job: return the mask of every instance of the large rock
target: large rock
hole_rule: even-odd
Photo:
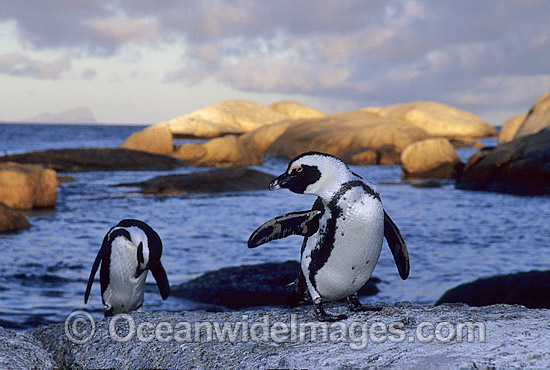
[[[0,162],[0,201],[10,207],[22,210],[28,210],[38,208],[51,208],[55,206],[58,182],[56,176],[56,172],[50,169],[46,169],[39,165],[24,165],[12,162]]]
[[[141,187],[141,192],[149,194],[166,194],[209,193],[260,190],[265,190],[270,182],[275,176],[251,169],[240,167],[233,168],[222,168],[185,174],[161,176],[153,179],[137,183],[131,183],[121,184],[117,186],[136,186]]]
[[[502,303],[507,304],[518,304],[530,308],[550,308],[550,271],[532,271],[506,275],[501,275],[488,278],[479,279],[469,283],[463,284],[449,290],[438,300],[436,304],[461,302],[473,306],[485,306]]]
[[[26,218],[19,212],[9,207],[5,203],[0,202],[0,233],[2,233],[27,229],[31,226],[30,225]]]
[[[90,325],[84,325],[85,316],[77,316],[81,325],[74,325],[75,321],[45,326],[23,333],[5,330],[0,335],[8,347],[2,347],[0,353],[6,368],[77,369],[143,369],[147,368],[180,369],[257,369],[280,368],[302,369],[387,368],[550,368],[548,325],[550,309],[527,309],[520,306],[498,305],[486,307],[469,307],[465,305],[415,306],[405,303],[390,305],[381,305],[382,311],[351,313],[343,304],[329,305],[328,310],[350,314],[350,319],[335,323],[320,323],[313,317],[309,306],[289,310],[275,307],[271,309],[235,312],[167,312],[133,313],[115,318],[96,318],[93,333]],[[14,336],[19,336],[15,344],[11,341]]]
[[[456,188],[470,190],[479,190],[510,193],[525,195],[550,194],[550,129],[546,129],[538,133],[521,137],[491,150],[483,150],[473,155],[468,161],[464,170],[457,183]]]
[[[26,332],[19,332],[10,330],[6,330],[0,327],[0,369],[22,370],[41,369],[45,370],[58,368],[53,358],[49,352],[44,349],[43,344],[30,333]]]
[[[288,294],[287,285],[297,279],[300,269],[300,263],[292,260],[281,263],[268,263],[224,268],[214,271],[208,272],[197,278],[172,288],[170,296],[183,298],[194,301],[228,307],[234,309],[253,306],[278,305],[285,304]],[[358,293],[363,296],[376,294],[378,290],[376,285],[380,280],[372,277]]]
[[[365,112],[350,112],[346,114],[332,115],[322,118],[303,120],[298,120],[289,125],[286,129],[271,145],[265,154],[284,157],[291,159],[304,152],[314,150],[328,153],[340,158],[349,164],[353,156],[360,152],[368,149],[377,151],[380,157],[384,151],[388,152],[400,153],[407,146],[413,142],[428,138],[428,134],[423,130],[400,119],[386,118],[381,118]],[[392,160],[385,163],[380,158],[377,163],[384,164],[399,164],[399,154],[396,154]]]
[[[498,138],[498,145],[500,145],[513,140],[519,128],[524,121],[527,116],[527,112],[522,114],[519,114],[507,120],[503,125],[500,130]]]
[[[539,132],[544,129],[550,129],[550,92],[547,92],[538,99],[535,102],[529,111],[526,118],[518,129],[514,137],[517,138]]]
[[[470,138],[496,136],[497,132],[493,126],[485,122],[477,116],[469,112],[440,103],[428,101],[413,102],[382,107],[363,108],[365,111],[385,117],[400,118],[405,120],[425,130],[430,136],[451,138],[470,137]]]
[[[420,178],[429,178],[444,179],[451,178],[456,176],[458,167],[461,162],[452,144],[445,138],[431,138],[410,144],[401,154],[402,177],[407,179]]]
[[[85,148],[83,149],[65,149],[41,151],[5,156],[0,158],[0,163],[6,161],[10,161],[27,164],[40,164],[46,167],[61,172],[92,171],[151,170],[169,170],[185,165],[185,163],[173,157],[140,151],[125,149],[101,148]]]
[[[271,104],[269,107],[279,112],[284,114],[293,119],[300,119],[317,118],[326,116],[326,114],[318,109],[307,106],[294,101],[282,101]]]
[[[167,125],[169,129],[175,137],[182,138],[211,138],[231,134],[241,134],[245,132],[253,130],[261,126],[273,123],[288,118],[285,114],[280,113],[264,105],[242,100],[229,100],[208,106],[186,115],[172,119],[166,122],[160,123],[157,125]]]
[[[173,153],[173,139],[171,131],[167,125],[154,125],[132,134],[120,146],[120,148],[136,150],[160,154],[169,155]]]
[[[195,166],[217,167],[230,166],[243,166],[260,164],[263,160],[259,160],[258,156],[254,155],[254,151],[243,145],[238,136],[234,135],[228,135],[221,137],[212,139],[202,144],[191,143],[182,145],[177,148],[173,155],[177,158],[184,160]]]

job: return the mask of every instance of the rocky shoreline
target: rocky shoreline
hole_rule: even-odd
[[[544,368],[550,366],[550,339],[547,334],[550,327],[550,310],[527,308],[515,305],[496,305],[485,307],[471,307],[459,304],[436,306],[414,306],[405,301],[391,306],[381,303],[382,311],[351,314],[349,319],[336,324],[319,324],[313,316],[310,307],[229,312],[164,312],[134,313],[109,319],[96,319],[94,334],[88,337],[91,326],[82,325],[87,316],[73,317],[70,322],[44,326],[25,332],[0,329],[0,367],[13,369],[104,368],[131,369],[145,368],[226,369],[311,368],[341,369],[375,367],[440,368],[504,368],[517,367]],[[328,308],[335,311],[348,311],[345,306],[334,304]],[[311,328],[316,328],[317,337],[312,336]],[[82,320],[75,325],[75,318]]]

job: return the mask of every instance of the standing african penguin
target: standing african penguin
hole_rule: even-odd
[[[101,262],[100,277],[101,293],[104,306],[104,313],[106,317],[141,309],[144,300],[145,284],[148,270],[151,270],[158,286],[162,299],[166,299],[171,291],[166,273],[160,260],[162,253],[162,243],[158,234],[148,225],[142,221],[131,219],[126,219],[121,221],[107,233],[95,260],[88,281],[84,299],[85,304],[88,299],[97,269]]]
[[[311,210],[285,214],[268,221],[252,233],[248,242],[248,247],[253,248],[273,240],[284,238],[290,235],[301,235],[305,237],[301,248],[301,272],[297,283],[294,287],[294,301],[290,305],[296,305],[300,297],[308,294],[313,304],[317,318],[321,321],[334,321],[347,318],[347,315],[333,315],[326,313],[322,305],[323,302],[346,298],[352,311],[366,310],[357,299],[357,292],[369,279],[377,263],[385,236],[391,250],[401,278],[406,279],[409,273],[409,262],[407,248],[400,231],[384,210],[379,194],[373,185],[365,183],[340,160],[328,154],[316,152],[308,152],[298,156],[290,162],[286,171],[269,184],[269,190],[287,188],[293,192],[303,194],[314,194],[318,197]]]

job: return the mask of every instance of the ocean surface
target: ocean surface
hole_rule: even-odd
[[[314,201],[314,196],[294,194],[285,190],[212,194],[157,196],[139,194],[136,188],[120,188],[113,185],[144,180],[160,175],[206,170],[185,166],[175,171],[99,172],[70,173],[76,181],[59,184],[56,209],[25,213],[33,227],[27,230],[0,235],[0,326],[25,330],[39,324],[63,322],[73,310],[85,309],[98,318],[102,317],[99,281],[95,282],[87,306],[82,303],[88,275],[105,233],[122,218],[138,218],[150,224],[161,236],[164,247],[162,259],[171,284],[175,285],[222,267],[299,259],[300,237],[291,237],[250,250],[245,246],[250,233],[266,220],[286,212],[309,209]],[[530,197],[456,190],[450,181],[437,188],[418,188],[401,182],[399,166],[352,166],[352,170],[368,180],[377,183],[385,207],[404,235],[410,253],[411,273],[406,282],[400,279],[388,248],[384,246],[374,275],[382,280],[377,296],[363,298],[363,302],[383,301],[392,304],[398,301],[410,301],[416,304],[433,304],[448,288],[483,277],[550,267],[550,196]],[[141,126],[0,124],[0,155],[47,149],[95,147],[117,147],[133,132],[141,130]],[[150,273],[143,311],[167,310],[174,311],[205,309],[203,305],[172,297],[162,302]],[[286,168],[287,160],[279,158],[267,158],[264,165],[254,167],[277,176]],[[459,154],[465,162],[475,149],[459,149]],[[484,139],[485,145],[495,145],[495,139]]]

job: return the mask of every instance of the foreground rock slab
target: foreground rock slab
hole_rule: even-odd
[[[53,169],[59,172],[102,171],[139,170],[170,170],[185,165],[185,163],[173,157],[140,151],[125,149],[101,148],[86,148],[82,149],[65,149],[41,151],[5,156],[0,158],[0,162],[10,161],[19,163],[30,164],[40,164],[45,167]]]
[[[239,191],[262,190],[267,189],[269,183],[275,176],[255,170],[242,167],[230,167],[177,175],[170,175],[158,177],[138,183],[124,183],[117,186],[136,186],[141,187],[141,192],[147,194],[155,194],[159,195],[174,194],[201,193],[210,193]]]
[[[91,326],[82,325],[76,330],[87,335],[77,337],[70,322],[66,332],[64,323],[43,326],[18,336],[9,330],[0,331],[0,343],[8,343],[1,352],[1,361],[10,364],[21,364],[19,368],[110,368],[125,369],[148,368],[209,369],[336,368],[397,367],[412,368],[546,368],[550,366],[549,310],[503,305],[475,308],[463,305],[413,306],[404,302],[393,306],[382,305],[382,312],[350,313],[350,318],[341,322],[320,324],[313,318],[310,307],[232,312],[168,312],[134,313],[112,319],[96,318],[94,332],[87,331]],[[345,306],[331,305],[326,308],[332,311],[349,313]],[[317,336],[311,336],[311,328],[316,330]],[[32,360],[39,353],[41,360]],[[28,352],[31,345],[35,352]]]

